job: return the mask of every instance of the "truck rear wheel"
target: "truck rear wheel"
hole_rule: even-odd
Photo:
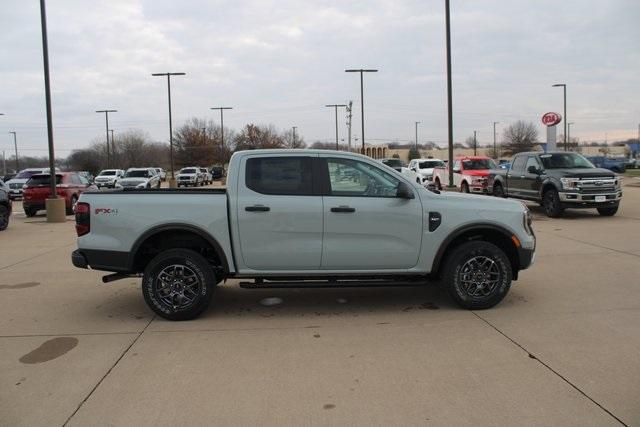
[[[601,208],[597,208],[598,213],[602,216],[612,216],[616,214],[618,210],[618,206],[613,206],[615,207]]]
[[[547,216],[553,218],[561,216],[564,210],[561,205],[560,199],[557,190],[553,189],[548,189],[543,195],[542,201],[542,205],[544,209]]]
[[[183,249],[171,249],[161,253],[151,260],[144,272],[142,287],[143,295],[148,306],[158,315],[169,320],[188,320],[196,318],[209,306],[217,281],[213,270],[208,261],[201,255],[191,250]]]
[[[4,230],[8,227],[10,218],[10,214],[9,210],[6,206],[2,205],[0,205],[0,231]]]
[[[493,195],[496,197],[504,198],[505,196],[503,187],[501,183],[496,183],[493,188]]]
[[[512,279],[512,269],[511,264],[505,253],[498,247],[491,243],[483,241],[474,241],[461,244],[450,253],[444,267],[443,285],[453,300],[460,306],[466,309],[484,309],[493,307],[501,301],[509,291]]]

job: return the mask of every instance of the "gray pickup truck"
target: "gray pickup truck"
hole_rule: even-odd
[[[489,308],[502,300],[520,271],[529,267],[534,260],[535,240],[528,209],[520,202],[460,194],[431,192],[407,177],[372,159],[358,154],[320,150],[256,150],[235,153],[231,158],[226,189],[160,190],[119,190],[83,193],[76,207],[76,226],[79,247],[71,254],[74,266],[115,272],[102,278],[104,282],[142,274],[142,292],[150,308],[160,316],[173,320],[194,319],[208,306],[218,283],[229,278],[242,279],[240,286],[249,288],[272,287],[318,287],[407,286],[435,281],[443,286],[458,305],[470,309]]]
[[[616,214],[622,197],[621,180],[612,172],[605,169],[597,168],[582,155],[570,152],[524,152],[516,155],[513,159],[510,169],[498,169],[490,171],[487,186],[490,192],[499,197],[511,197],[539,202],[548,217],[559,217],[566,208],[596,208],[600,215],[611,216]]]

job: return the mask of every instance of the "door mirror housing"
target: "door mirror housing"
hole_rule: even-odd
[[[415,197],[414,193],[410,187],[409,186],[409,185],[404,182],[400,182],[398,185],[397,190],[396,197],[406,199],[414,199]]]
[[[537,174],[539,173],[539,169],[535,166],[529,166],[527,170],[527,172],[533,174]]]

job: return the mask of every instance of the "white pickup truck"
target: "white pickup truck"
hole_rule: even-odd
[[[231,158],[226,189],[174,189],[142,190],[131,189],[83,193],[76,207],[77,250],[71,255],[74,266],[115,272],[102,278],[105,282],[142,274],[142,292],[150,308],[162,317],[175,320],[196,318],[209,304],[217,284],[229,278],[242,279],[240,286],[252,288],[273,287],[408,286],[433,281],[442,285],[459,306],[471,309],[490,308],[503,299],[520,270],[528,268],[534,260],[535,240],[528,209],[520,202],[450,193],[432,192],[390,168],[362,155],[326,150],[256,150],[235,153]]]

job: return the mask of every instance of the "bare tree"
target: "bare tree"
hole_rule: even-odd
[[[306,148],[306,144],[303,137],[297,134],[294,142],[293,135],[293,130],[288,130],[282,133],[282,138],[284,142],[286,147],[293,148]]]
[[[265,126],[262,125],[248,124],[234,137],[234,146],[235,150],[245,150],[273,148],[286,148],[286,144],[282,136],[278,134],[278,133],[273,125]]]
[[[512,155],[520,152],[531,151],[538,142],[538,131],[535,125],[531,122],[527,122],[520,120],[514,123],[509,125],[504,131],[503,137],[504,141],[503,149],[506,154]]]

